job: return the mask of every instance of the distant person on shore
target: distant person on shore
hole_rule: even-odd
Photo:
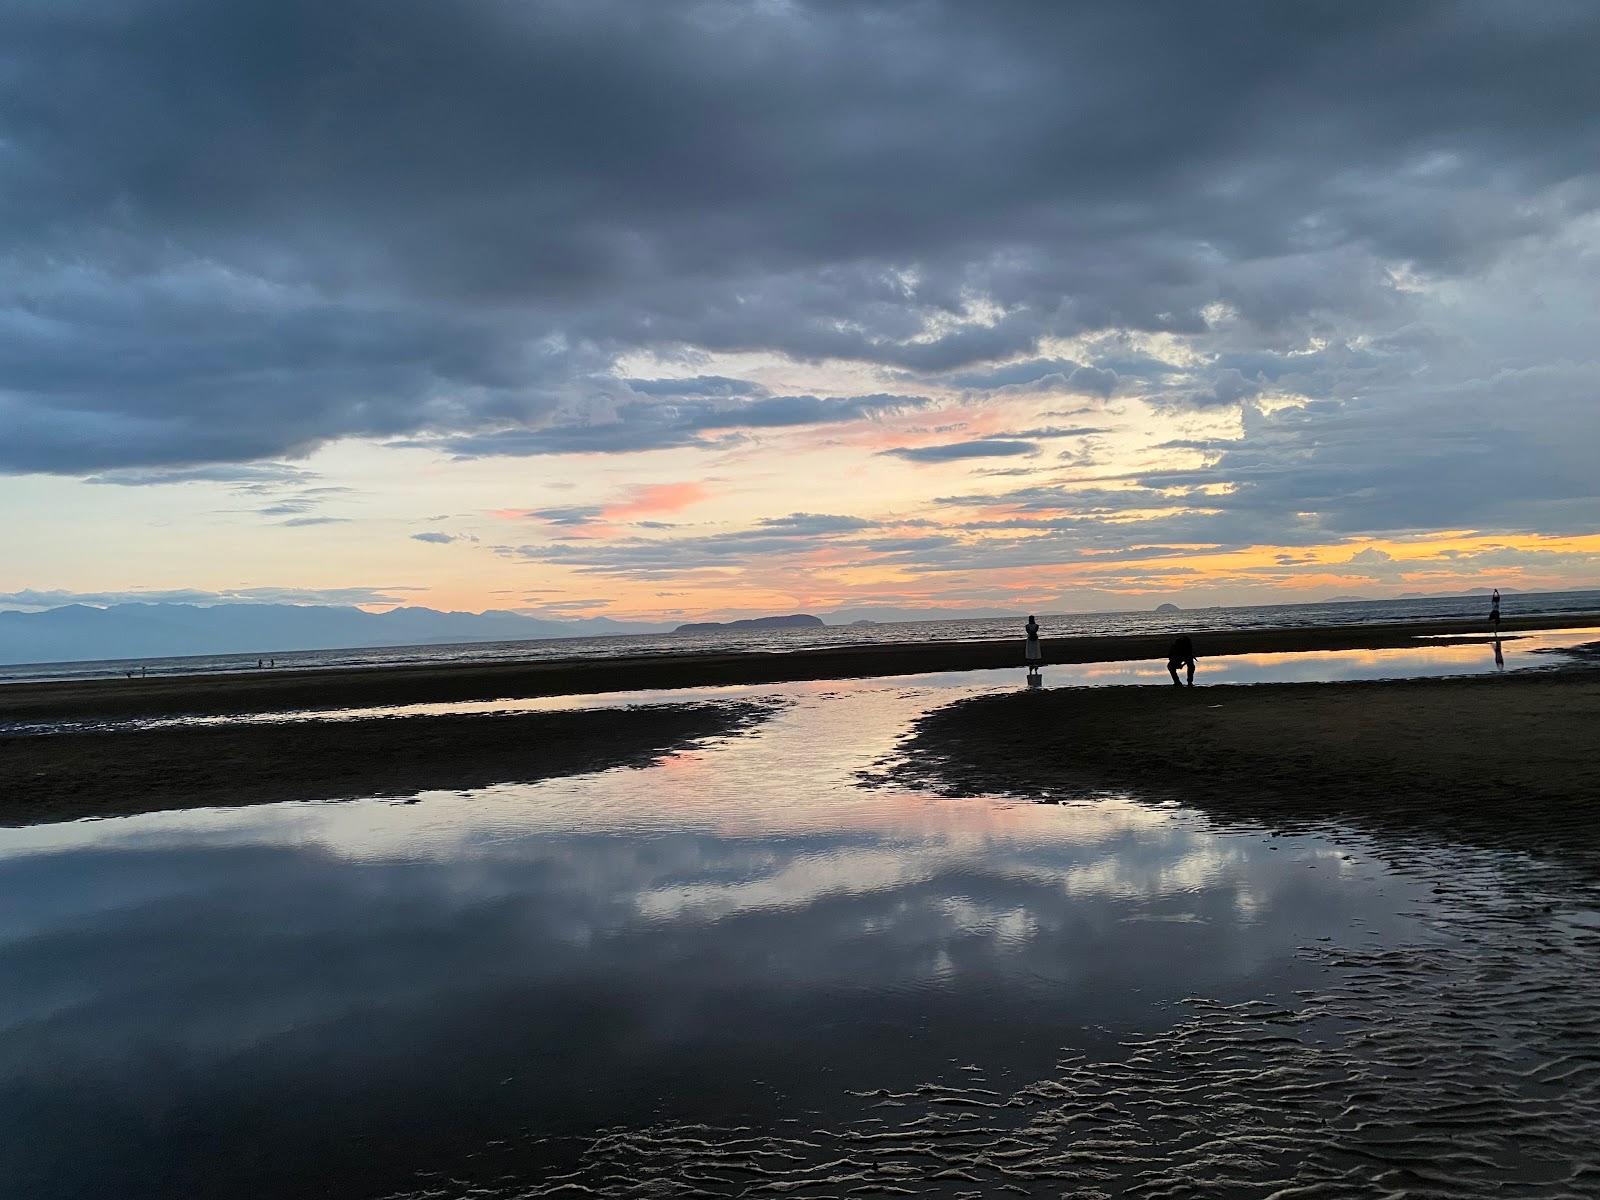
[[[1029,615],[1025,627],[1025,657],[1030,677],[1037,674],[1042,663],[1042,647],[1039,637],[1039,626],[1034,615]]]
[[[1489,620],[1493,632],[1498,635],[1500,627],[1500,605],[1501,601],[1499,592],[1496,588],[1492,593]]]
[[[1185,666],[1187,670],[1187,684],[1192,687],[1195,671],[1195,654],[1191,638],[1187,635],[1181,635],[1174,642],[1169,650],[1167,666],[1174,686],[1184,686],[1178,675],[1179,666]]]

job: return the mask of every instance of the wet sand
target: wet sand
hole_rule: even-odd
[[[1438,834],[1478,845],[1549,854],[1600,872],[1600,671],[1584,669],[1518,675],[1390,681],[1179,688],[1168,685],[1023,692],[958,701],[919,720],[893,772],[902,782],[967,794],[999,791],[1065,801],[1125,789],[1145,798],[1177,801],[1225,819],[1242,819],[1278,828],[1347,823],[1378,831]]]
[[[365,719],[341,722],[228,725],[147,730],[80,731],[0,738],[0,825],[10,826],[198,807],[413,794],[432,789],[466,789],[506,782],[525,782],[622,766],[641,766],[699,739],[732,732],[760,719],[767,709],[753,704],[709,703],[622,709],[522,714]]]
[[[1022,666],[1021,627],[1015,640],[867,645],[786,652],[651,655],[625,658],[304,671],[272,671],[151,678],[21,683],[0,686],[0,722],[191,714],[253,713],[328,708],[387,706],[429,702],[485,700],[699,686],[742,685]],[[1482,621],[1470,620],[1313,628],[1206,632],[1197,613],[1194,644],[1202,657],[1249,653],[1359,650],[1449,644],[1442,634],[1478,640],[1486,636]],[[1083,663],[1164,659],[1172,635],[1043,638],[1046,663]],[[1593,621],[1572,613],[1505,621],[1502,632],[1578,627]]]

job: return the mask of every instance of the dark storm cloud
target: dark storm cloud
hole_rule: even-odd
[[[1040,337],[1122,328],[1204,335],[1215,302],[1271,340],[1331,313],[1363,318],[1403,306],[1386,263],[1436,275],[1473,271],[1520,238],[1593,206],[1600,23],[1587,3],[1505,5],[873,3],[679,4],[258,0],[127,0],[122,4],[21,2],[0,16],[0,470],[72,472],[236,462],[297,453],[342,436],[434,438],[461,454],[635,450],[675,427],[648,406],[681,393],[614,378],[618,355],[641,350],[776,351],[802,359],[853,358],[921,372],[956,372],[1035,353]],[[1068,387],[1107,395],[1123,368],[1106,361],[1056,371]],[[593,407],[646,434],[559,417]],[[1202,380],[1193,402],[1226,402]],[[732,379],[722,397],[760,394]],[[990,315],[966,320],[975,297]]]

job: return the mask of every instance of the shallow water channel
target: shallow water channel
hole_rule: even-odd
[[[1307,1194],[1596,1195],[1600,1113],[1600,944],[1592,892],[1531,861],[1434,844],[1396,849],[1338,829],[1319,836],[1215,829],[1199,814],[1118,795],[1067,807],[982,797],[940,798],[861,785],[921,711],[1002,682],[977,674],[736,689],[779,702],[766,723],[643,768],[416,798],[193,811],[0,831],[0,1196],[55,1197],[994,1194],[1268,1195],[1293,1184],[1321,1189]],[[1204,679],[1268,668],[1239,659],[1202,662]],[[1047,668],[1058,682],[1102,668]]]

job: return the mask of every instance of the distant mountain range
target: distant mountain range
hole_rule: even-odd
[[[667,624],[621,622],[602,617],[570,621],[547,620],[509,611],[449,612],[411,606],[376,614],[349,606],[231,603],[210,605],[167,603],[121,603],[102,608],[78,604],[33,612],[0,610],[0,665],[233,654],[270,656],[294,651],[667,633],[675,629]],[[692,623],[676,629],[689,632],[965,619],[1017,615],[997,609],[954,610],[864,607],[821,614],[763,617],[737,621]],[[1463,593],[1437,593],[1438,597],[1485,594],[1488,588],[1472,588]],[[1361,596],[1336,596],[1326,602],[1371,600]]]
[[[219,654],[269,654],[305,650],[597,636],[607,634],[666,632],[670,626],[622,623],[602,617],[562,623],[507,611],[451,612],[411,607],[373,614],[354,607],[240,603],[208,606],[161,603],[125,603],[102,608],[74,604],[38,612],[0,611],[0,664],[151,658]]]
[[[234,654],[274,655],[293,651],[666,633],[675,627],[660,623],[626,623],[603,617],[559,622],[509,611],[449,612],[413,606],[375,614],[351,606],[234,603],[207,605],[172,603],[124,603],[101,607],[75,604],[39,611],[0,610],[0,665]],[[728,622],[691,623],[677,628],[687,632],[840,625],[862,620],[889,622],[994,616],[998,610],[960,610],[868,608],[824,614],[764,617]]]

